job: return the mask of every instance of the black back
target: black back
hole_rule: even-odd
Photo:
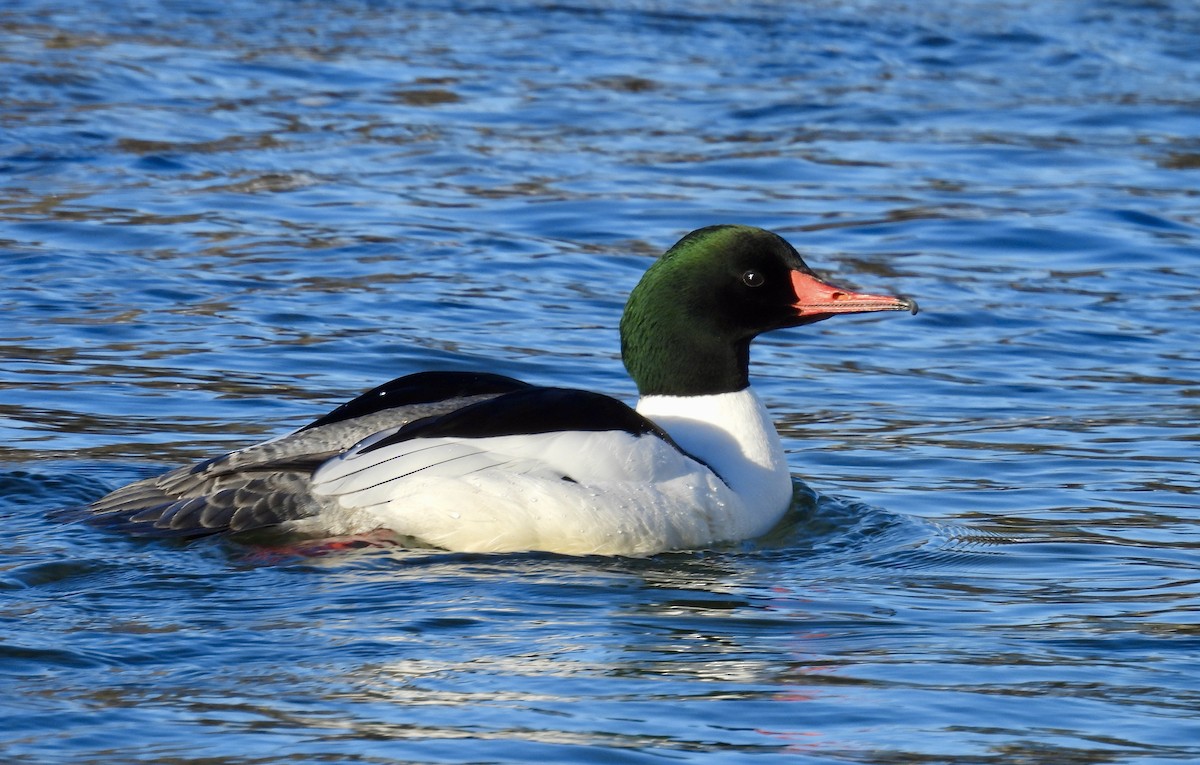
[[[505,376],[489,373],[446,371],[433,371],[412,374],[387,382],[356,397],[300,429],[302,431],[351,419],[398,407],[481,395],[500,394],[531,388],[529,384]]]
[[[418,420],[401,428],[395,433],[364,448],[363,453],[412,439],[446,437],[477,438],[562,431],[609,431],[622,430],[635,435],[652,434],[677,447],[666,432],[622,402],[609,396],[584,390],[529,386],[522,389],[466,406],[446,414]]]

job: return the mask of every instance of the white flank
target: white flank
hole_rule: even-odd
[[[673,549],[690,549],[762,535],[778,521],[790,502],[791,482],[778,438],[762,404],[750,391],[694,398],[649,397],[638,408],[670,433],[685,450],[716,470],[716,474],[654,435],[635,436],[624,431],[568,432],[476,438],[413,439],[363,453],[364,443],[323,465],[313,477],[313,491],[342,509],[323,521],[343,533],[358,533],[384,527],[446,549],[474,552],[538,550],[571,554],[646,555]]]

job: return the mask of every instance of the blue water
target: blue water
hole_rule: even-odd
[[[0,8],[0,755],[4,763],[729,763],[1187,763],[1200,761],[1200,385],[1200,6],[1184,0],[692,2],[634,0],[567,3],[10,0]],[[636,560],[525,555],[475,556],[397,549],[271,550],[222,541],[146,542],[46,520],[48,511],[95,499],[126,481],[292,429],[378,382],[425,368],[483,369],[633,398],[618,357],[616,326],[626,293],[653,257],[689,229],[723,221],[780,230],[832,281],[917,297],[920,316],[845,317],[764,338],[755,347],[753,380],[779,422],[798,488],[785,526],[752,544]]]

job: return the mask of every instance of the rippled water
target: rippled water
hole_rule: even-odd
[[[787,755],[795,763],[1161,763],[1200,761],[1199,294],[1195,272],[1200,226],[1200,8],[1182,0],[1043,2],[449,2],[10,1],[0,8],[0,436],[0,674],[0,758],[5,762],[733,762]],[[624,296],[653,256],[690,228],[730,220],[781,230],[831,279],[918,297],[922,315],[844,318],[758,342],[754,380],[780,423],[798,487],[786,526],[752,545],[631,560],[530,555],[474,556],[397,549],[267,550],[216,540],[152,544],[46,520],[48,510],[91,500],[126,481],[295,427],[375,383],[424,368],[484,369],[631,397],[614,336]]]

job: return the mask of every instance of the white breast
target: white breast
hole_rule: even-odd
[[[792,493],[791,477],[783,448],[774,425],[765,407],[750,387],[736,392],[702,396],[645,396],[639,402],[636,410],[669,433],[684,450],[702,460],[719,474],[746,506],[746,512],[756,520],[754,536],[764,533],[777,523],[790,504]]]

